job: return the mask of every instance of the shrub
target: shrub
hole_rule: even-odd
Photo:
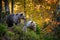
[[[0,24],[0,36],[4,35],[7,31],[6,25],[5,27],[3,24]]]
[[[23,28],[19,27],[15,27],[14,30],[15,33],[18,34],[19,34],[19,40],[40,40],[39,35],[35,34],[37,33],[33,31],[29,31],[29,28],[27,32],[23,32],[21,29]]]
[[[41,30],[40,26],[38,24],[36,27],[36,33],[39,34],[40,34]]]
[[[7,39],[10,40],[14,40],[14,33],[10,31],[7,31],[6,36]]]

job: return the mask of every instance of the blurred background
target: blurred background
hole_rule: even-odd
[[[27,21],[29,18],[36,22],[40,29],[40,30],[42,30],[44,33],[51,33],[54,34],[53,31],[55,30],[56,33],[56,30],[60,33],[59,27],[60,28],[60,0],[0,0],[0,21],[2,19],[2,16],[1,15],[4,14],[7,15],[7,14],[16,14],[16,13],[24,12],[25,15],[26,15]],[[54,28],[58,28],[58,30]],[[58,34],[58,33],[57,33]],[[59,35],[60,35],[60,34]],[[59,36],[60,37],[60,36]],[[53,39],[52,40],[53,40]],[[59,40],[59,39],[58,40]]]

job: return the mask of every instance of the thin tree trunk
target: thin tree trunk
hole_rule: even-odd
[[[9,5],[8,0],[4,0],[5,4],[5,7],[6,15],[10,14]]]
[[[24,10],[26,16],[26,0],[24,0]]]
[[[13,1],[15,0],[11,0],[11,7],[12,5],[11,10],[12,15],[14,12],[14,5]]]
[[[1,24],[1,20],[2,8],[2,0],[0,0],[0,22]]]

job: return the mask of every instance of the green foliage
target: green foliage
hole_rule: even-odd
[[[39,36],[35,33],[37,32],[30,31],[29,28],[27,32],[23,32],[21,29],[23,28],[19,27],[15,27],[14,30],[15,33],[18,34],[19,34],[19,39],[22,40],[40,40]]]
[[[0,24],[0,31],[1,29],[0,34],[1,36],[3,33],[7,33],[5,34],[8,39],[9,40],[58,40],[60,39],[56,38],[57,37],[53,35],[55,35],[54,32],[47,33],[46,35],[46,33],[44,34],[41,30],[41,28],[38,24],[36,29],[38,30],[35,32],[28,29],[28,31],[27,32],[23,32],[22,30],[23,26],[22,28],[23,25],[18,26],[14,26],[12,31],[9,31],[7,30],[5,25]]]
[[[34,32],[32,30],[31,32],[27,32],[25,35],[25,39],[27,40],[40,40],[39,36]],[[26,39],[26,38],[27,38],[28,39]]]
[[[5,27],[3,24],[0,24],[0,36],[4,35],[7,31],[6,25]]]
[[[8,39],[13,40],[14,40],[14,33],[10,31],[7,31],[6,36]]]
[[[10,31],[9,31],[5,34],[10,37],[14,36],[14,33]]]
[[[41,30],[40,26],[38,24],[36,28],[36,33],[39,34],[40,34]]]

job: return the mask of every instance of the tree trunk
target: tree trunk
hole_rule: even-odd
[[[14,9],[14,5],[13,1],[15,0],[11,0],[11,7],[12,5],[11,10],[12,15],[14,12],[13,13]]]
[[[6,15],[10,14],[9,5],[8,0],[4,0],[5,4],[5,7]]]
[[[24,0],[24,10],[26,16],[26,0]]]
[[[1,24],[1,20],[2,8],[2,0],[0,0],[0,22]]]

